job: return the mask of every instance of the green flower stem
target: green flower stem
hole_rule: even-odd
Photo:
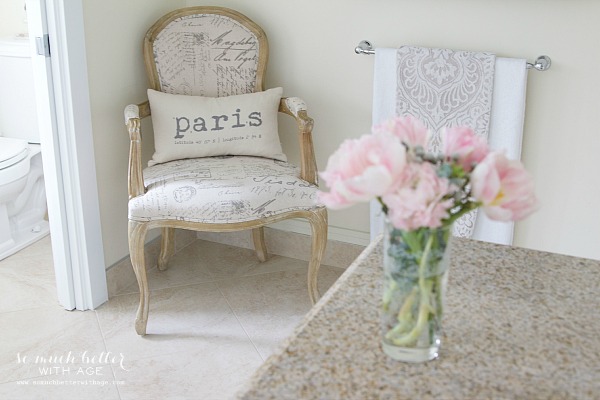
[[[410,294],[405,301],[398,314],[397,318],[399,323],[406,323],[412,320],[412,316],[411,316],[410,312],[412,308],[418,292],[418,287],[413,287]]]
[[[384,293],[383,300],[383,308],[386,312],[388,309],[394,292],[398,289],[398,285],[396,281],[395,280],[391,280],[389,281],[389,285],[387,288]]]
[[[380,204],[382,208],[382,212],[387,215],[389,210],[386,204],[384,203],[382,198],[378,196],[377,199]]]
[[[391,329],[386,333],[385,338],[393,342],[395,337],[404,333],[410,329],[414,324],[414,319],[411,312],[414,302],[418,293],[418,287],[413,287],[409,295],[402,306],[399,312],[397,317],[398,323]]]
[[[416,323],[410,332],[401,336],[396,338],[388,337],[394,345],[403,346],[410,345],[416,342],[422,333],[423,329],[427,326],[429,314],[434,311],[430,304],[431,292],[433,281],[425,278],[425,270],[433,242],[434,236],[433,234],[429,236],[419,264],[419,276],[418,281],[420,296],[419,310]],[[403,314],[412,308],[412,304],[409,306],[405,303],[414,301],[410,295],[401,309],[400,314]],[[397,327],[401,332],[401,322],[395,328],[388,332],[392,336]],[[399,315],[398,319],[407,320],[410,316]]]

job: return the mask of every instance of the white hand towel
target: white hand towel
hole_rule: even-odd
[[[397,49],[387,48],[377,48],[375,51],[374,74],[372,121],[373,125],[379,124],[388,119],[393,118],[396,114],[396,99],[397,77],[396,67]],[[370,205],[370,235],[371,241],[383,232],[384,216],[382,212],[380,203],[376,201],[372,201]]]
[[[373,95],[373,107],[372,111],[373,125],[379,124],[388,119],[393,118],[396,114],[396,98],[397,76],[396,66],[397,54],[397,49],[387,48],[377,48],[375,51],[374,74]]]
[[[492,108],[488,141],[491,150],[505,149],[508,159],[520,159],[525,111],[527,75],[526,60],[522,59],[502,58],[497,57],[495,65],[494,86],[492,101]],[[488,219],[483,212],[479,212],[475,225],[472,238],[495,243],[511,245],[513,240],[514,222],[499,222]]]

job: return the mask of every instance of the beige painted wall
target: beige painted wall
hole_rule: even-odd
[[[142,42],[146,31],[156,20],[169,11],[184,6],[184,1],[142,0],[104,0],[102,1],[83,1],[84,11],[85,34],[95,152],[103,240],[106,265],[110,266],[128,255],[127,226],[127,177],[129,142],[124,123],[123,110],[127,104],[145,101],[147,85],[142,56]],[[145,154],[148,159],[152,152],[151,130],[145,124],[144,147]]]
[[[523,160],[535,178],[542,207],[538,213],[517,225],[515,244],[524,247],[600,259],[600,206],[600,176],[598,162],[600,151],[600,73],[599,23],[600,2],[551,0],[546,1],[400,0],[306,0],[299,2],[264,0],[253,2],[242,0],[214,0],[213,4],[234,8],[244,13],[264,28],[270,40],[270,59],[267,86],[284,86],[286,95],[299,95],[307,101],[309,112],[316,121],[314,138],[319,167],[324,168],[328,157],[343,139],[366,133],[370,128],[373,57],[355,55],[353,50],[360,40],[367,39],[379,47],[395,47],[404,44],[493,52],[500,56],[534,59],[541,54],[548,54],[554,62],[550,72],[529,72],[527,112],[524,137]],[[368,232],[368,209],[362,206],[330,214],[330,226]],[[283,137],[285,150],[289,153],[296,144],[292,137]],[[204,4],[197,0],[186,0],[189,6]]]
[[[345,138],[358,137],[370,128],[373,57],[355,55],[353,49],[361,39],[369,39],[377,46],[392,47],[407,44],[478,51],[492,51],[501,56],[533,59],[542,53],[551,56],[554,64],[549,73],[530,72],[523,158],[535,178],[543,207],[536,215],[517,225],[515,245],[600,259],[600,208],[595,206],[600,195],[600,181],[597,162],[600,153],[599,110],[600,76],[597,72],[600,64],[600,27],[596,20],[600,12],[600,2],[577,0],[518,1],[428,0],[332,0],[276,1],[214,0],[211,4],[235,8],[260,24],[269,35],[271,55],[267,80],[268,87],[283,86],[286,94],[304,97],[316,122],[314,138],[319,167],[324,168],[327,158]],[[128,142],[122,119],[123,105],[143,100],[146,85],[140,46],[144,32],[159,16],[174,8],[202,4],[199,0],[176,1],[146,0],[84,2],[86,36],[95,146],[105,255],[108,266],[127,255],[126,218],[126,179]],[[364,233],[368,232],[368,208],[358,205],[348,211],[330,213],[330,226]],[[292,124],[282,119],[284,148],[293,161],[297,145]],[[146,145],[152,136],[145,133]]]
[[[26,34],[28,29],[27,27],[26,14],[24,8],[25,0],[0,0],[0,37],[6,37]]]

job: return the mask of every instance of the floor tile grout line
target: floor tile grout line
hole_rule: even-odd
[[[173,254],[173,257],[186,248],[192,245],[193,244],[197,244],[195,243],[201,240],[196,237],[194,240],[180,248],[175,251],[175,254]],[[175,241],[177,240],[175,237]],[[198,232],[196,231],[195,231],[196,233]]]
[[[107,344],[104,331],[102,327],[98,313],[96,310],[91,310],[95,315],[99,330],[100,330],[101,335],[104,346],[104,348],[108,355],[109,351]],[[121,400],[121,396],[118,385],[114,383],[117,380],[116,377],[112,363],[109,366],[111,373],[113,377],[113,383],[115,386],[119,400]]]
[[[251,338],[246,329],[240,320],[237,314],[231,305],[229,301],[218,284],[218,281],[217,283],[217,287],[222,296],[226,302],[230,310],[238,322],[240,326],[246,335],[248,339],[254,348],[263,363],[265,362],[265,359],[260,352],[257,347],[253,340]]]
[[[115,387],[119,400],[123,399],[122,398],[119,388],[119,386],[117,383],[116,385],[117,379],[112,362],[109,366],[113,377],[113,384]]]
[[[89,310],[92,311],[94,313],[95,317],[102,339],[104,346],[105,351],[109,351],[108,350],[106,343],[104,332],[101,325],[99,318],[98,312],[95,310]]]
[[[105,351],[108,352],[109,352],[109,350],[107,344],[104,330],[100,321],[100,318],[98,313],[97,310],[90,310],[94,312],[96,319],[101,335],[104,346]]]

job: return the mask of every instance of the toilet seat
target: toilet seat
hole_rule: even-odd
[[[18,163],[26,158],[29,154],[29,146],[27,141],[21,139],[9,138],[0,137],[0,170],[10,167]]]

